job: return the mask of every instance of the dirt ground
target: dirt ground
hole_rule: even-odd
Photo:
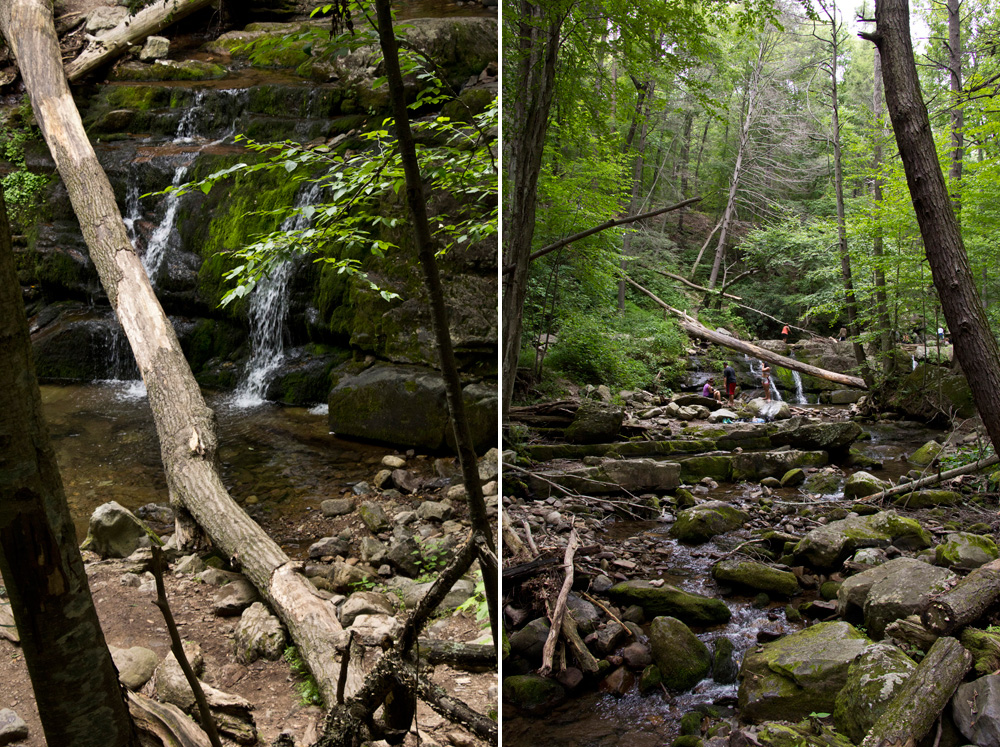
[[[294,686],[298,680],[285,661],[257,661],[246,667],[233,658],[233,637],[239,618],[222,618],[214,616],[212,599],[218,588],[195,581],[192,575],[165,577],[168,598],[183,639],[199,643],[206,663],[203,680],[216,688],[241,696],[253,704],[260,745],[270,745],[283,731],[294,737],[296,746],[312,744],[322,725],[323,711],[320,707],[303,705]],[[154,650],[162,661],[169,651],[169,639],[161,613],[153,604],[155,593],[123,584],[125,561],[98,561],[87,566],[90,584],[107,643],[120,648],[140,646]],[[29,739],[15,743],[20,747],[45,747],[46,743],[32,693],[32,688],[20,648],[0,637],[0,708],[11,708],[29,725]],[[497,704],[489,689],[497,683],[496,673],[468,673],[440,665],[434,668],[433,681],[483,714]],[[421,702],[413,728],[404,745],[415,747],[418,733],[422,747],[444,746],[472,747],[476,740],[441,717]],[[475,621],[461,613],[433,623],[431,633],[456,640],[474,640],[480,633]]]

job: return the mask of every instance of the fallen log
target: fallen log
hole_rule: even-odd
[[[582,671],[589,674],[596,674],[599,670],[599,663],[587,647],[580,634],[575,620],[571,611],[562,618],[562,632]]]
[[[896,620],[885,627],[886,636],[893,638],[920,649],[925,652],[929,650],[937,639],[941,637],[925,628],[917,615],[911,615],[906,618]]]
[[[421,658],[432,664],[446,663],[455,668],[479,671],[496,668],[497,663],[497,655],[495,646],[487,644],[479,644],[433,639],[420,638],[416,649]]]
[[[103,65],[116,59],[132,45],[144,40],[191,13],[211,5],[214,0],[160,0],[120,22],[117,26],[93,42],[74,60],[65,67],[66,77],[72,84]]]
[[[859,499],[863,501],[873,501],[880,500],[897,495],[912,492],[917,489],[941,482],[945,480],[979,471],[1000,462],[1000,457],[993,455],[984,459],[950,470],[925,477],[911,482],[907,482],[881,492]]]
[[[580,402],[573,400],[560,400],[558,401],[541,403],[534,405],[509,408],[509,418],[510,422],[519,422],[527,425],[539,427],[552,427],[563,428],[568,427],[573,421]]]
[[[179,708],[172,704],[158,702],[132,692],[127,693],[130,713],[138,729],[143,735],[143,745],[162,745],[162,747],[211,747],[210,741],[200,726]]]
[[[574,575],[574,557],[578,544],[578,538],[575,528],[570,534],[565,552],[563,565],[565,576],[550,618],[551,625],[548,637],[543,647],[542,664],[539,673],[543,676],[548,676],[551,672],[556,647],[562,627],[562,621],[566,613],[568,596],[573,585]]]
[[[863,741],[861,747],[896,747],[900,745],[914,745],[928,734],[935,721],[946,706],[972,664],[972,656],[955,638],[945,637],[938,640],[895,695]]]
[[[732,349],[773,364],[850,387],[868,390],[868,386],[862,378],[825,370],[781,355],[730,336],[710,330],[692,317],[684,312],[669,306],[650,291],[629,278],[625,278],[627,282],[649,297],[670,313],[678,317],[681,328],[689,335],[727,348]]]
[[[995,560],[974,570],[951,589],[934,598],[921,616],[922,622],[927,629],[940,635],[946,635],[979,619],[1000,597],[1000,560]]]

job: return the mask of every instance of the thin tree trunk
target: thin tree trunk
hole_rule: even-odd
[[[1000,350],[980,304],[968,259],[937,156],[927,112],[921,96],[909,28],[909,10],[907,0],[879,0],[876,5],[876,31],[862,36],[875,42],[881,54],[887,105],[932,274],[952,337],[956,356],[969,383],[974,402],[995,448],[1000,450]]]
[[[505,203],[503,211],[504,265],[513,269],[504,276],[502,299],[502,413],[505,421],[514,388],[522,334],[523,307],[527,292],[528,273],[535,222],[538,177],[540,173],[545,138],[555,85],[555,74],[564,14],[547,12],[544,3],[520,0],[518,7],[520,21],[506,32],[509,54],[516,60],[510,84],[504,90],[517,91],[508,97],[504,107],[506,144],[505,153],[510,188],[504,190]]]
[[[435,256],[436,250],[431,235],[422,180],[413,137],[409,122],[409,112],[399,65],[397,44],[388,0],[376,0],[380,41],[395,122],[398,146],[405,176],[407,202],[410,209],[419,258],[430,302],[437,349],[464,482],[468,497],[470,517],[474,531],[481,535],[487,548],[495,548],[495,541],[487,514],[470,424],[466,416],[461,381],[450,335],[449,315],[444,299],[444,293]],[[494,644],[498,649],[499,621],[497,603],[498,574],[496,556],[481,552],[479,559],[485,587]]]
[[[948,42],[949,54],[949,80],[952,97],[951,106],[951,142],[952,148],[950,170],[949,174],[952,200],[959,225],[961,224],[961,184],[964,160],[964,109],[960,98],[962,87],[962,56],[960,0],[947,0],[949,38]]]
[[[651,80],[640,83],[633,78],[638,91],[638,98],[632,122],[623,151],[633,150],[635,154],[632,168],[630,197],[626,212],[627,215],[634,214],[638,208],[639,197],[645,160],[644,154],[648,129],[649,107],[654,85]],[[623,276],[618,283],[618,313],[624,312],[626,283],[624,276],[631,251],[632,231],[627,231],[623,237],[622,257],[620,264]],[[635,144],[635,136],[637,128],[639,132],[638,140]]]
[[[130,747],[138,743],[93,602],[62,483],[43,417],[22,293],[15,269],[6,206],[0,189],[0,570],[11,604],[47,744],[71,747]]]
[[[873,253],[875,260],[875,285],[876,307],[879,326],[880,349],[883,378],[887,379],[892,375],[894,366],[892,331],[888,309],[884,264],[884,246],[881,220],[876,220],[875,225],[875,233],[873,237]],[[884,128],[883,86],[880,53],[876,48],[874,54],[873,85],[873,166],[875,174],[872,187],[874,206],[877,215],[880,211],[883,198],[882,187],[883,180],[881,175]]]
[[[333,607],[320,597],[276,543],[231,499],[218,474],[216,463],[217,442],[214,413],[206,405],[170,323],[129,240],[109,182],[88,139],[64,76],[50,6],[42,0],[0,0],[0,30],[11,46],[22,73],[38,123],[66,187],[101,281],[131,346],[146,387],[157,430],[170,497],[184,506],[209,536],[218,549],[237,564],[287,626],[327,702],[334,702],[338,675],[334,641],[342,629]]]

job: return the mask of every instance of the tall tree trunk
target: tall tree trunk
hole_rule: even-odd
[[[694,118],[694,111],[690,109],[685,112],[683,121],[681,150],[679,156],[680,188],[681,198],[684,199],[689,193],[689,164],[690,158],[691,136]],[[683,231],[684,212],[678,218],[677,230],[680,235]]]
[[[951,143],[952,147],[950,173],[951,196],[955,210],[957,220],[961,223],[961,186],[964,158],[964,109],[960,98],[962,87],[962,57],[960,0],[947,0],[949,38],[948,42],[949,54],[949,79],[952,96],[951,109]]]
[[[832,140],[834,152],[834,170],[837,219],[838,251],[840,258],[849,330],[856,361],[867,378],[868,367],[864,349],[859,339],[857,303],[854,290],[850,254],[847,239],[845,209],[843,189],[842,153],[840,133],[838,86],[839,50],[838,24],[835,4],[832,8],[825,2],[820,2],[821,7],[829,22],[831,35],[830,46],[831,56],[829,72],[831,81],[831,106]]]
[[[0,0],[0,30],[10,45],[20,67],[40,129],[62,177],[101,281],[131,346],[146,387],[157,430],[170,497],[187,509],[221,552],[241,565],[242,570],[285,623],[329,704],[336,699],[338,672],[334,639],[343,631],[333,607],[323,600],[286,555],[230,497],[217,471],[215,417],[206,405],[170,323],[156,297],[141,264],[129,240],[109,182],[88,139],[64,76],[50,5],[43,0]]]
[[[6,206],[0,189],[0,571],[11,603],[47,744],[69,747],[130,747],[138,744],[112,659],[95,610],[57,464],[43,418],[27,322],[20,287],[15,269]]]
[[[504,277],[502,293],[502,414],[506,420],[515,381],[522,334],[523,307],[527,292],[529,261],[535,225],[537,190],[549,114],[555,87],[555,76],[561,31],[565,15],[547,10],[544,3],[521,0],[518,4],[519,20],[506,30],[508,53],[514,58],[513,73],[504,89],[514,92],[505,98],[505,155],[507,174],[503,215],[503,266],[513,268]]]
[[[713,264],[707,287],[714,291],[725,255],[729,228],[735,213],[736,201],[741,181],[744,174],[744,159],[750,143],[750,131],[758,115],[759,99],[762,87],[763,68],[766,54],[772,41],[768,38],[772,32],[766,32],[759,41],[757,58],[752,67],[745,91],[744,115],[738,138],[737,155],[730,181],[726,206],[721,223],[721,227]]]
[[[467,493],[471,521],[474,531],[481,535],[487,547],[494,548],[495,543],[487,514],[470,424],[465,414],[462,386],[449,330],[449,317],[438,267],[435,259],[436,249],[432,240],[423,187],[413,136],[409,124],[409,113],[398,57],[398,51],[389,0],[376,0],[379,34],[392,104],[398,145],[406,182],[406,196],[412,219],[418,254],[431,307],[436,344],[462,472]],[[486,553],[479,556],[485,586],[494,643],[499,650],[498,638],[499,624],[496,592],[498,588],[497,561]]]
[[[630,199],[624,215],[631,215],[637,212],[642,181],[642,177],[645,161],[644,154],[648,130],[650,102],[654,85],[652,81],[640,82],[633,77],[638,93],[638,97],[631,125],[623,150],[627,154],[631,149],[635,154],[632,167]],[[619,281],[617,301],[619,314],[624,312],[626,283],[624,277],[631,250],[632,230],[627,230],[623,237],[622,258],[620,262],[622,277]],[[636,142],[637,129],[639,134]]]
[[[995,448],[1000,450],[1000,351],[979,300],[958,224],[937,157],[928,115],[921,95],[909,28],[908,0],[878,0],[875,10],[876,28],[874,33],[861,35],[875,43],[881,54],[887,106],[902,160],[912,201],[935,284],[952,337],[956,356],[968,381],[975,404]]]
[[[875,258],[875,291],[883,378],[887,379],[892,375],[894,366],[892,331],[891,321],[889,317],[884,266],[884,243],[880,219],[875,222],[875,233],[873,237],[873,254]],[[880,53],[876,48],[874,52],[873,89],[873,166],[875,174],[872,186],[874,203],[876,212],[880,211],[883,198],[881,173],[884,130],[883,84]]]

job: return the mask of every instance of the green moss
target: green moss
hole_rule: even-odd
[[[113,79],[120,81],[196,81],[223,78],[226,74],[226,69],[217,64],[198,60],[187,60],[180,62],[171,62],[167,64],[148,64],[137,62],[129,62],[116,68],[113,74]]]
[[[119,85],[108,87],[106,97],[109,107],[117,109],[129,109],[141,111],[147,111],[154,108],[170,106],[170,90],[162,88],[149,86],[137,86]]]
[[[688,482],[698,481],[705,475],[719,481],[726,482],[730,481],[732,470],[732,459],[728,456],[703,456],[688,458],[680,461],[681,467],[681,480]]]

